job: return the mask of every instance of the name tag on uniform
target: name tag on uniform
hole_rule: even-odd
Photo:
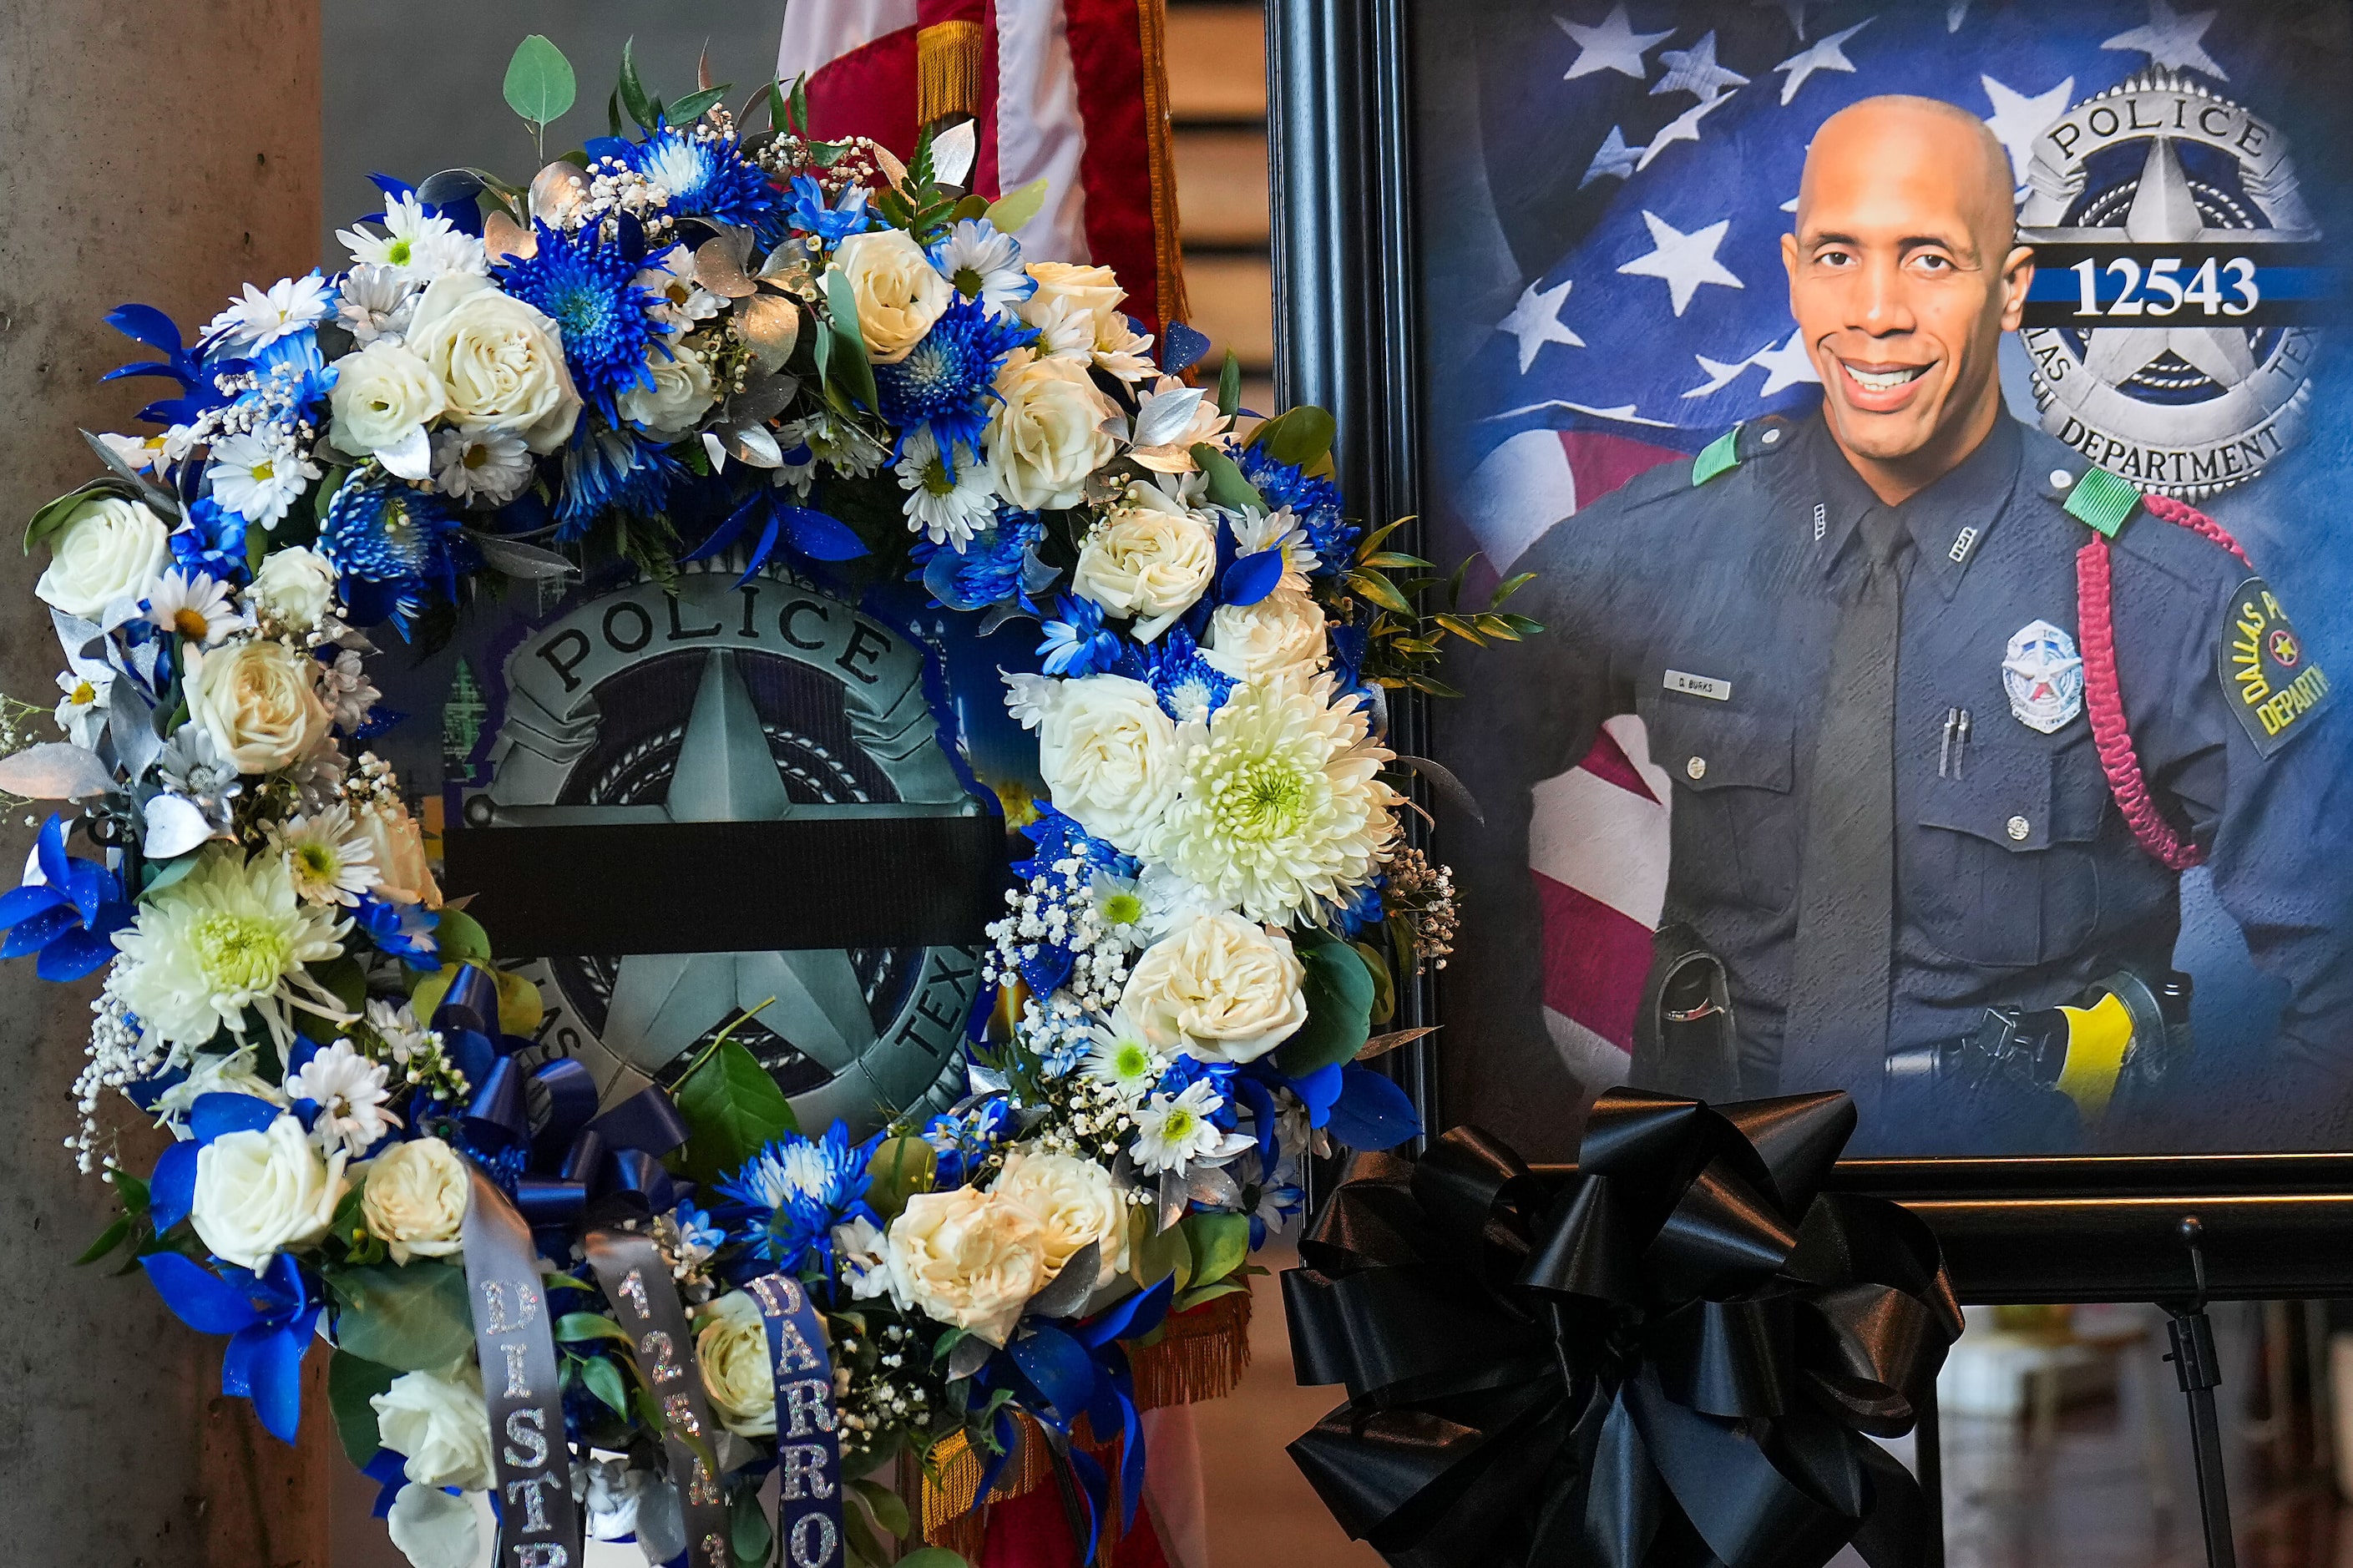
[[[1670,668],[1664,671],[1664,689],[1721,701],[1728,701],[1733,692],[1730,681],[1692,674]]]

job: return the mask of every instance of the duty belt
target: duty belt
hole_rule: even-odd
[[[1976,1087],[1996,1079],[2067,1094],[2088,1121],[2098,1121],[2120,1089],[2129,1093],[2155,1088],[2189,1055],[2190,976],[2168,971],[2154,984],[2131,971],[2121,971],[2081,993],[2073,1004],[2037,1009],[1989,1007],[1974,1032],[1888,1053],[1884,1073],[1889,1085],[1947,1082]]]

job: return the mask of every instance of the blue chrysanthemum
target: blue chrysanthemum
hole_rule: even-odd
[[[1264,498],[1270,510],[1289,507],[1322,563],[1315,575],[1328,574],[1343,569],[1362,530],[1342,519],[1340,493],[1330,479],[1307,476],[1298,467],[1277,460],[1261,445],[1245,446],[1238,456],[1239,467]]]
[[[247,540],[248,525],[244,518],[222,507],[208,495],[199,498],[188,506],[187,524],[171,535],[168,542],[176,564],[186,575],[202,573],[219,582],[241,585],[249,579]]]
[[[1176,721],[1205,720],[1223,705],[1237,682],[1204,659],[1188,630],[1177,626],[1143,650],[1146,682],[1152,687],[1165,713]]]
[[[652,384],[647,365],[649,353],[662,332],[647,310],[655,298],[632,281],[642,265],[620,246],[600,243],[594,226],[573,235],[535,224],[536,253],[505,262],[499,280],[507,293],[533,306],[557,322],[568,365],[580,394],[612,425],[622,424],[615,405],[619,392]]]
[[[380,951],[401,959],[406,965],[425,972],[440,968],[435,931],[440,916],[420,904],[392,901],[372,893],[362,894],[353,911],[354,919]]]
[[[672,217],[696,217],[765,232],[772,229],[782,204],[780,195],[765,173],[744,157],[733,136],[697,135],[693,129],[664,126],[659,127],[644,142],[632,145],[627,156],[632,169],[666,187],[670,198],[666,210]]]
[[[1060,617],[1043,623],[1044,640],[1038,648],[1044,674],[1072,679],[1111,670],[1121,659],[1123,648],[1119,636],[1104,628],[1102,608],[1091,601],[1066,595],[1060,601]]]
[[[438,497],[370,469],[353,475],[335,492],[322,521],[318,547],[342,576],[342,591],[355,625],[366,626],[389,617],[405,637],[409,623],[424,607],[424,591],[430,585],[454,595],[454,570],[448,548],[459,525]]]
[[[1345,935],[1354,938],[1370,927],[1378,925],[1384,918],[1383,889],[1385,879],[1377,879],[1355,890],[1346,903],[1334,906],[1334,910]]]
[[[873,216],[869,209],[867,188],[855,184],[843,191],[839,206],[828,206],[822,185],[813,177],[804,174],[794,177],[787,217],[790,226],[831,247],[849,236],[867,231],[873,224]]]
[[[578,539],[595,519],[615,510],[648,517],[664,510],[672,481],[684,468],[663,447],[642,440],[628,430],[592,431],[582,426],[565,450],[555,512],[561,542]]]
[[[997,395],[992,385],[998,367],[1013,349],[1036,341],[1037,331],[1011,316],[995,317],[977,301],[961,300],[942,313],[926,334],[900,362],[873,366],[882,416],[902,434],[918,426],[926,428],[951,466],[959,447],[977,457],[980,437]]]
[[[730,1205],[721,1212],[730,1221],[731,1234],[752,1255],[790,1274],[801,1271],[813,1251],[829,1259],[831,1227],[865,1206],[867,1147],[850,1142],[846,1124],[838,1119],[818,1140],[791,1134],[770,1143],[715,1189]]]
[[[1004,509],[995,525],[974,535],[962,552],[928,541],[917,541],[910,553],[922,568],[921,578],[938,605],[969,612],[1009,602],[1035,614],[1029,595],[1043,590],[1055,574],[1036,559],[1035,550],[1045,535],[1042,522],[1035,513]]]

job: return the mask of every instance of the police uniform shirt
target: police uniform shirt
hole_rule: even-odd
[[[1858,521],[1878,500],[1837,448],[1818,413],[1798,423],[1767,421],[1739,432],[1739,465],[1698,484],[1685,461],[1656,468],[1556,526],[1514,566],[1539,574],[1525,595],[1548,632],[1513,652],[1515,689],[1543,695],[1509,707],[1497,743],[1516,774],[1512,854],[1525,866],[1526,787],[1577,764],[1609,714],[1637,713],[1672,789],[1666,921],[1685,922],[1728,967],[1746,1092],[1773,1090],[1788,993],[1808,791],[1841,596],[1863,564]],[[2041,620],[2078,639],[2076,555],[2092,531],[2061,507],[2083,458],[2006,416],[1970,458],[1896,510],[1912,538],[1902,596],[1894,747],[1896,848],[1890,1047],[1898,1050],[1972,1032],[1988,1005],[2052,1006],[2126,964],[2149,975],[2168,969],[2179,927],[2178,876],[2144,850],[2121,816],[2081,710],[2046,734],[2013,717],[2001,668],[2011,636]],[[2249,570],[2217,543],[2143,512],[2125,526],[2111,550],[2116,662],[2128,728],[2155,800],[2177,830],[2207,847],[2217,890],[2261,967],[2291,985],[2280,1046],[2339,1084],[2353,1060],[2353,964],[2348,964],[2353,799],[2334,764],[2337,742],[2301,733],[2266,757],[2229,707],[2216,657]],[[1522,871],[1509,918],[1535,919]],[[1968,714],[1967,742],[1952,754],[1955,711]],[[2317,711],[2306,730],[2344,722]]]

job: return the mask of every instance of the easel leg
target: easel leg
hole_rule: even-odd
[[[1936,1387],[1932,1382],[1919,1407],[1915,1432],[1915,1457],[1916,1478],[1922,1493],[1926,1517],[1927,1550],[1924,1559],[1924,1568],[1945,1568],[1945,1552],[1940,1420]]]
[[[2206,1273],[2200,1242],[2202,1227],[2195,1215],[2183,1217],[2179,1229],[2190,1255],[2198,1294],[2187,1304],[2166,1303],[2174,1366],[2189,1410],[2197,1484],[2209,1568],[2236,1568],[2235,1551],[2220,1430],[2213,1391],[2221,1382],[2211,1321],[2205,1310]]]

